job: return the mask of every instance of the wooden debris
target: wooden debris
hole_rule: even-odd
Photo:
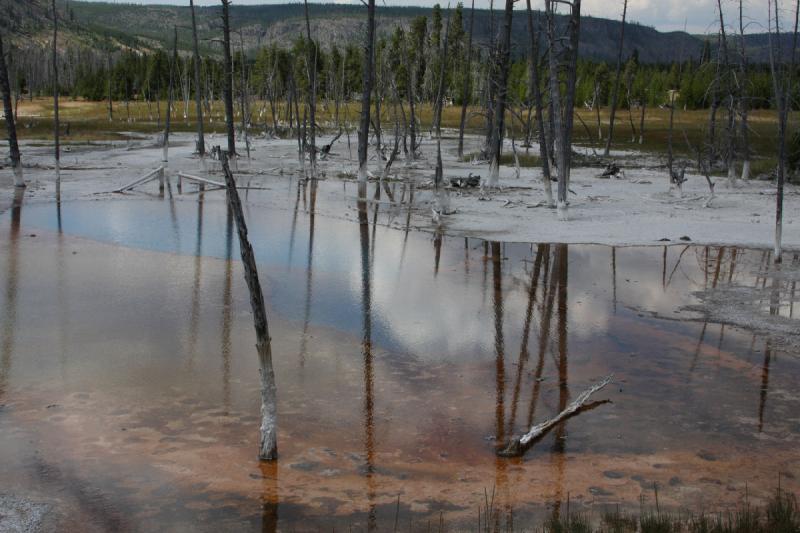
[[[477,175],[470,173],[467,178],[462,177],[456,178],[450,178],[450,185],[455,188],[476,188],[480,186],[481,181],[481,177]]]
[[[617,178],[624,177],[624,173],[616,163],[611,163],[607,165],[605,170],[599,177],[603,179]]]
[[[565,420],[577,414],[582,410],[587,408],[587,402],[592,395],[602,389],[611,382],[613,375],[609,375],[601,381],[597,383],[582,393],[561,412],[556,416],[541,423],[535,425],[525,434],[511,440],[504,450],[497,451],[498,455],[505,457],[513,457],[522,455],[526,450],[553,428]]]
[[[161,166],[156,169],[150,172],[144,176],[112,192],[121,193],[129,190],[133,188],[153,180],[160,179],[163,183],[165,166]]]
[[[226,188],[226,184],[221,182],[216,181],[188,174],[183,172],[178,172],[179,179],[183,179],[196,182],[198,183],[210,185],[221,188]]]

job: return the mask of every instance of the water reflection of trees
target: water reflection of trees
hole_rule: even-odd
[[[496,444],[501,445],[516,432],[530,428],[534,421],[542,389],[543,376],[549,352],[558,375],[558,411],[563,410],[569,402],[568,361],[568,286],[569,276],[568,245],[537,245],[527,289],[527,299],[518,356],[509,406],[506,402],[506,342],[504,334],[504,322],[503,249],[499,243],[488,243],[492,272],[492,303],[494,323],[495,372],[496,383],[495,420]],[[551,462],[556,474],[554,501],[562,499],[566,444],[566,420],[554,429],[554,444],[550,451]],[[529,349],[532,333],[536,336],[536,362],[530,382],[531,390],[523,422],[518,425],[517,420],[523,392],[525,377],[532,374],[525,370],[530,358]],[[497,457],[495,461],[495,484],[499,498],[508,501],[508,459]],[[497,505],[497,515],[490,518],[497,523],[501,510],[507,513],[511,510],[503,505]],[[555,345],[552,341],[553,318],[556,322]]]
[[[8,256],[6,268],[5,299],[3,313],[2,329],[0,329],[0,399],[5,395],[13,358],[17,320],[17,299],[19,279],[19,243],[22,209],[24,197],[24,188],[15,188],[11,211],[11,219],[9,227]]]
[[[200,192],[198,196],[195,238],[194,265],[193,277],[191,293],[191,303],[189,319],[188,346],[189,364],[192,364],[196,355],[196,348],[198,339],[198,335],[200,308],[200,286],[202,275],[202,257],[204,193]]]
[[[232,256],[233,242],[233,213],[228,204],[226,211],[225,248],[225,272],[223,290],[221,334],[222,378],[222,385],[223,401],[226,409],[230,409],[230,382],[231,360],[232,296],[232,280],[233,260]]]
[[[310,199],[308,212],[309,228],[305,292],[303,326],[301,336],[301,343],[299,355],[299,363],[302,368],[305,364],[305,360],[307,353],[308,330],[310,325],[313,282],[313,268],[314,248],[316,205],[318,183],[318,179],[309,179],[298,184],[298,187],[303,187],[303,197],[305,198],[307,188]]]
[[[377,525],[376,508],[375,499],[376,495],[374,458],[375,454],[373,376],[372,331],[372,290],[371,286],[372,270],[368,205],[366,198],[366,183],[358,183],[359,190],[357,206],[358,212],[361,263],[362,301],[362,347],[364,390],[364,430],[365,470],[367,488],[368,510],[368,530],[375,530]]]
[[[278,461],[260,461],[258,465],[261,473],[262,481],[261,504],[261,531],[264,533],[274,533],[278,531],[279,513],[278,467]]]

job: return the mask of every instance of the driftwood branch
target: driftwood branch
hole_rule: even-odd
[[[595,393],[602,389],[611,382],[613,375],[610,375],[605,378],[580,394],[580,395],[555,417],[535,425],[525,434],[521,436],[513,438],[506,447],[505,449],[498,451],[498,455],[505,457],[513,457],[521,455],[533,444],[541,438],[557,425],[569,418],[584,411],[595,407],[603,403],[607,403],[608,400],[600,402],[588,403],[589,398]]]

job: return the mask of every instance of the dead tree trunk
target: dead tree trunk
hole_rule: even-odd
[[[555,139],[555,157],[558,174],[558,204],[559,218],[563,220],[567,219],[567,198],[571,159],[571,149],[574,114],[574,103],[576,84],[577,59],[579,42],[581,0],[545,0],[547,18],[550,65],[550,97],[554,122],[553,134]],[[570,13],[565,36],[557,35],[555,12],[557,2],[569,6]],[[565,70],[564,77],[565,86],[562,93],[561,70]]]
[[[227,131],[227,140],[229,156],[233,157],[236,156],[234,123],[233,96],[233,68],[231,54],[231,45],[229,15],[229,10],[230,0],[221,0],[222,6],[224,69],[224,80],[223,87],[225,111]]]
[[[646,115],[647,99],[646,95],[643,95],[641,102],[641,108],[639,130],[639,137],[638,141],[641,146],[644,141],[645,116]]]
[[[310,145],[309,154],[311,179],[317,178],[316,127],[317,71],[317,45],[312,41],[308,8],[308,1],[304,0],[304,10],[307,36],[309,80],[310,85],[308,98],[310,119],[310,130],[309,135]]]
[[[249,120],[249,106],[248,99],[249,97],[246,70],[246,62],[243,37],[243,32],[239,30],[240,44],[241,70],[240,81],[240,107],[242,127],[242,135],[244,139],[247,156],[250,160],[250,144],[248,132]]]
[[[0,33],[0,90],[2,90],[3,105],[10,152],[10,158],[12,165],[14,176],[14,183],[16,187],[25,187],[21,162],[21,158],[18,143],[14,113],[11,95],[11,91],[2,38]]]
[[[497,74],[496,99],[494,106],[494,116],[490,150],[491,157],[488,187],[494,188],[499,186],[499,171],[505,125],[505,116],[510,64],[511,32],[512,32],[513,12],[515,0],[506,0],[504,24],[498,47],[499,70]]]
[[[749,180],[751,163],[750,158],[749,131],[748,116],[749,110],[747,68],[748,68],[744,29],[743,14],[743,0],[739,0],[739,27],[740,33],[739,37],[740,47],[739,80],[740,87],[739,92],[739,105],[741,136],[741,146],[742,170],[741,179],[744,181]]]
[[[113,121],[113,111],[112,88],[112,67],[111,54],[110,50],[107,54],[107,77],[108,75],[107,92],[108,118],[109,122]]]
[[[707,140],[707,147],[709,164],[713,165],[716,161],[718,157],[716,142],[717,138],[716,126],[718,109],[721,105],[720,94],[721,68],[721,62],[718,58],[715,64],[715,75],[707,91],[711,95],[711,99],[709,113],[709,120]],[[718,54],[721,55],[722,44],[720,36],[718,36]]]
[[[464,143],[464,133],[466,122],[468,104],[470,100],[472,83],[471,77],[473,45],[474,22],[475,10],[474,0],[472,0],[467,53],[467,58],[464,70],[464,75],[462,91],[462,105],[459,131],[458,154],[459,159],[463,159],[464,155],[463,147]]]
[[[725,166],[727,171],[729,184],[730,187],[735,187],[737,178],[735,167],[735,115],[736,105],[734,76],[729,61],[727,38],[724,21],[724,17],[721,4],[721,0],[717,0],[720,28],[721,81],[726,92],[728,114],[727,121],[725,147]]]
[[[601,88],[600,86],[600,82],[596,77],[594,84],[593,106],[595,111],[596,119],[597,132],[598,144],[602,141],[602,128],[601,119],[600,92]]]
[[[53,72],[54,134],[54,153],[56,180],[56,198],[60,199],[61,180],[60,171],[60,133],[59,110],[59,89],[58,58],[57,46],[58,30],[58,15],[56,7],[56,1],[52,0],[53,22],[52,66]]]
[[[367,181],[367,152],[369,137],[371,98],[373,85],[374,71],[375,12],[375,0],[368,0],[368,8],[367,41],[364,48],[363,83],[361,114],[358,141],[359,141],[358,150],[359,167],[358,172],[358,180],[363,183]]]
[[[254,252],[248,238],[248,231],[234,178],[229,167],[227,153],[222,151],[221,158],[226,183],[228,204],[233,212],[238,234],[245,278],[249,291],[257,342],[256,346],[259,356],[259,369],[261,385],[261,419],[259,454],[259,460],[270,461],[277,459],[277,392],[272,361],[271,342],[262,290],[258,275]]]
[[[438,88],[436,96],[437,102],[435,107],[436,113],[434,119],[434,123],[436,127],[437,149],[437,160],[434,181],[434,187],[437,194],[438,209],[444,210],[441,195],[443,191],[441,191],[443,179],[443,166],[441,154],[441,119],[445,89],[446,64],[446,60],[448,52],[448,45],[450,26],[450,12],[449,9],[446,23],[446,27],[441,56]]]
[[[491,147],[494,128],[493,122],[494,118],[493,106],[494,102],[495,80],[498,59],[495,56],[496,51],[494,21],[494,0],[490,0],[489,11],[489,40],[487,54],[487,59],[485,97],[485,109],[486,127],[483,153],[483,157],[487,159],[491,157]]]
[[[278,128],[276,112],[275,98],[277,91],[276,84],[277,86],[277,54],[275,54],[272,70],[270,75],[268,93],[272,123],[272,135],[278,135]]]
[[[19,103],[22,98],[22,92],[20,76],[18,75],[14,75],[14,88],[15,94],[13,98],[14,116],[15,121],[18,121],[18,109]],[[8,64],[6,68],[13,72],[13,59],[11,56],[8,60],[12,62]]]
[[[530,53],[531,57],[530,70],[530,88],[533,92],[537,122],[539,149],[542,168],[542,177],[547,205],[551,207],[555,205],[552,193],[550,159],[548,145],[545,134],[542,94],[540,84],[539,59],[539,38],[534,21],[530,0],[526,0],[527,4],[528,29],[530,37]]]
[[[168,162],[169,140],[171,125],[171,117],[173,108],[174,90],[174,76],[178,58],[177,51],[177,25],[174,29],[173,50],[170,62],[169,75],[168,98],[165,122],[165,127],[163,143],[163,151],[162,162]]]
[[[627,0],[624,0],[623,12],[619,43],[614,85],[612,95],[612,100],[610,112],[609,132],[604,153],[605,157],[609,157],[611,145],[613,138],[616,111],[618,100],[622,61],[625,26],[627,11]]]
[[[409,121],[409,135],[411,148],[408,153],[408,159],[412,160],[416,159],[417,141],[416,97],[416,86],[417,80],[416,75],[417,67],[416,62],[409,63],[407,70],[408,84],[408,97],[410,118]]]
[[[770,65],[772,77],[774,94],[778,112],[778,151],[775,242],[774,249],[774,260],[777,264],[782,262],[782,225],[787,152],[786,143],[788,116],[791,105],[790,101],[793,89],[793,82],[798,34],[798,23],[800,19],[800,0],[796,0],[794,27],[792,43],[788,64],[782,52],[778,0],[770,0],[769,7],[774,9],[773,18],[770,23],[774,22],[774,37],[771,23],[768,31],[769,41]],[[777,54],[775,48],[776,42],[778,47]]]
[[[194,5],[194,1],[190,0],[193,40],[194,74],[196,115],[197,125],[197,142],[196,149],[201,158],[205,155],[204,136],[204,125],[202,105],[201,78],[201,69],[196,19]]]

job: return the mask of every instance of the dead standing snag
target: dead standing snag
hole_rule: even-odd
[[[620,29],[620,34],[615,74],[615,78],[612,95],[612,102],[610,111],[609,126],[609,133],[606,141],[606,145],[604,153],[605,158],[609,156],[614,132],[615,118],[616,110],[618,102],[619,88],[621,76],[622,56],[623,52],[625,26],[627,15],[627,0],[624,0],[623,8],[622,23]]]
[[[554,159],[557,172],[558,184],[557,204],[559,219],[567,220],[567,196],[570,174],[575,95],[576,91],[577,66],[580,26],[581,0],[545,0],[545,9],[547,24],[548,56],[550,68],[549,78],[552,128],[554,144]],[[569,20],[563,33],[559,32],[555,19],[558,4],[565,4],[569,9]]]
[[[236,156],[234,124],[233,97],[233,65],[231,55],[230,24],[229,19],[229,12],[230,0],[221,0],[222,6],[223,38],[224,66],[224,81],[223,88],[228,151],[231,156]]]
[[[202,158],[205,154],[204,131],[201,86],[200,82],[201,76],[201,69],[196,19],[193,0],[190,0],[190,5],[192,25],[193,45],[195,96],[197,123],[197,143],[196,147],[198,155]]]
[[[221,161],[227,188],[227,200],[234,217],[238,233],[245,278],[249,290],[257,341],[256,345],[259,356],[259,370],[261,385],[261,409],[262,419],[260,431],[259,459],[269,461],[277,459],[277,431],[276,408],[277,396],[274,372],[272,363],[271,344],[264,301],[253,250],[248,240],[246,223],[233,175],[229,167],[227,152],[221,152]]]
[[[14,174],[14,183],[16,187],[25,187],[20,154],[17,138],[15,119],[11,98],[11,92],[3,45],[2,35],[0,35],[0,90],[2,94],[6,126],[10,151],[10,158]]]
[[[365,184],[367,180],[367,152],[369,136],[371,96],[374,80],[374,70],[373,66],[374,58],[375,24],[375,0],[370,0],[366,3],[368,10],[367,39],[364,47],[363,84],[360,123],[358,138],[358,181]]]

